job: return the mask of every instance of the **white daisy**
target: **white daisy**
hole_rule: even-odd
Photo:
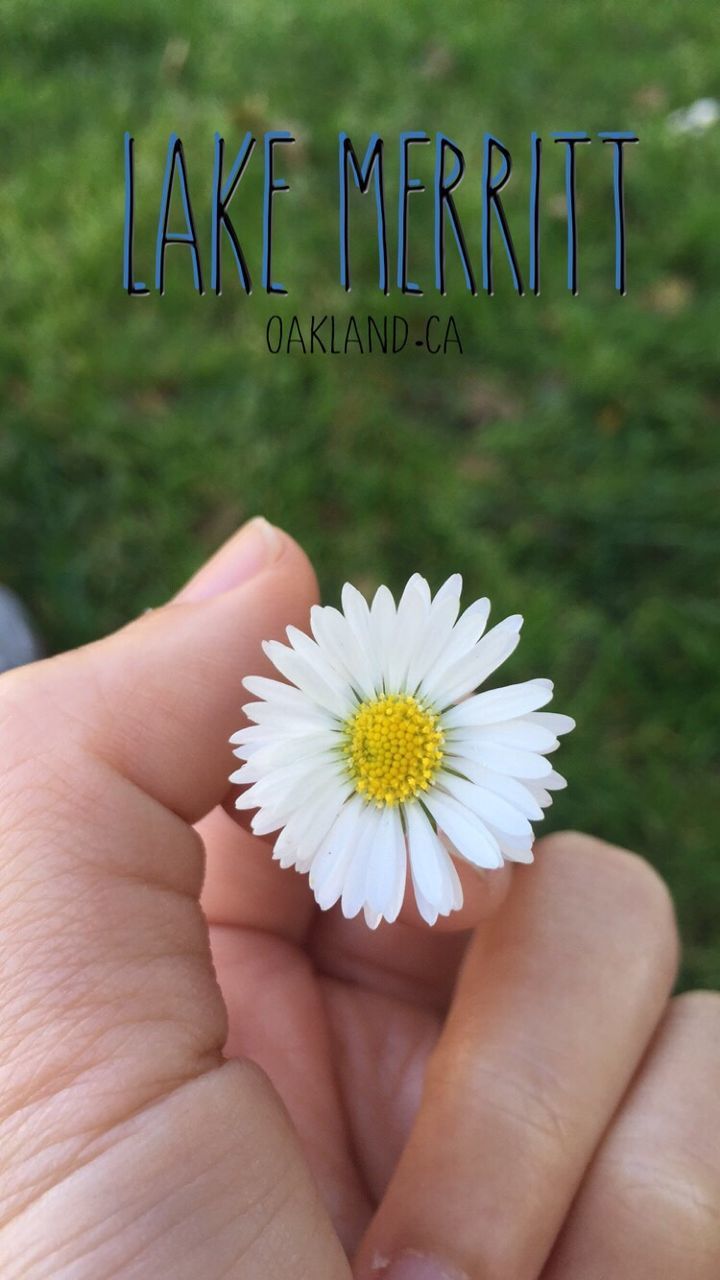
[[[246,788],[235,802],[238,809],[256,810],[250,826],[258,836],[278,832],[272,856],[283,865],[307,874],[319,907],[329,909],[340,899],[344,916],[354,917],[362,909],[369,927],[397,918],[404,897],[408,868],[419,911],[429,924],[463,905],[462,891],[451,853],[479,868],[498,868],[506,861],[532,862],[532,824],[552,802],[551,792],[567,785],[545,757],[558,746],[558,736],[575,727],[571,717],[539,711],[552,697],[552,682],[540,679],[474,693],[516,648],[523,619],[515,614],[486,632],[490,601],[481,598],[459,615],[462,579],[456,574],[432,597],[427,581],[414,574],[396,606],[388,587],[379,587],[370,606],[351,584],[342,589],[342,609],[316,606],[311,610],[312,639],[294,627],[287,627],[288,644],[265,642],[264,652],[287,682],[252,676],[242,683],[258,699],[242,708],[251,725],[232,735],[236,755],[246,762],[230,779]]]

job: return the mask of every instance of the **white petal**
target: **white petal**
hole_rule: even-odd
[[[267,739],[269,736],[268,731],[260,728],[254,725],[248,725],[234,732],[228,741],[232,744],[243,744],[255,740],[260,736]]]
[[[268,658],[285,677],[300,689],[314,702],[342,719],[348,715],[352,705],[352,700],[348,692],[343,694],[324,677],[319,674],[315,664],[311,664],[306,657],[277,641],[264,641],[262,647]]]
[[[349,685],[365,698],[374,697],[379,684],[379,664],[371,659],[366,646],[359,642],[346,618],[340,611],[329,606],[323,607],[316,605],[311,610],[311,627],[321,650],[338,671],[346,675]]]
[[[567,780],[559,773],[554,770],[551,773],[544,777],[542,785],[549,791],[558,790],[564,790],[567,786]]]
[[[489,821],[488,826],[496,838],[504,856],[513,860],[531,860],[526,856],[531,853],[535,835],[531,826],[526,832],[516,832],[506,831]]]
[[[373,687],[375,694],[382,690],[382,671],[373,642],[373,635],[368,604],[359,591],[347,582],[342,589],[341,596],[344,616],[349,630],[356,644],[364,655],[364,660],[373,677]]]
[[[448,915],[455,910],[459,910],[463,904],[463,891],[456,864],[455,857],[459,856],[451,841],[440,830],[438,837],[442,848],[447,856],[443,863],[444,897],[445,909],[438,914]]]
[[[529,780],[524,784],[536,800],[538,804],[545,808],[549,807],[554,802],[551,792],[565,789],[567,785],[566,779],[561,775],[553,770],[540,781]]]
[[[556,750],[560,742],[549,729],[531,721],[529,716],[483,726],[477,726],[472,731],[475,741],[488,745],[498,745],[539,752],[545,754]]]
[[[415,893],[438,912],[445,914],[450,907],[447,901],[449,878],[444,873],[444,862],[450,859],[421,805],[411,803],[405,806],[405,818],[407,826],[407,839],[412,879]]]
[[[248,744],[234,748],[232,754],[236,757],[243,760],[248,760],[263,747],[263,741],[249,742]],[[264,741],[266,745],[270,745],[270,742],[266,735]]]
[[[241,758],[248,758],[247,747],[255,749],[291,740],[295,741],[309,737],[313,734],[331,732],[337,730],[337,722],[321,712],[322,717],[311,720],[278,717],[276,721],[261,725],[251,724],[236,732],[230,741],[241,745],[233,753]],[[260,706],[265,704],[254,704]]]
[[[431,593],[428,581],[423,576],[416,572],[411,577],[406,585],[418,591],[428,607],[429,608],[431,604]]]
[[[459,600],[462,593],[462,575],[457,573],[450,576],[442,585],[436,594],[433,603],[434,605],[443,600],[448,596],[455,597]]]
[[[273,769],[261,771],[259,779],[252,778],[258,771],[254,760],[230,776],[230,781],[242,785],[250,785],[243,798],[252,791],[254,800],[260,805],[266,804],[288,813],[301,806],[308,794],[312,792],[318,779],[318,787],[334,784],[345,778],[347,772],[342,762],[332,754],[323,758],[312,757]],[[252,802],[238,805],[238,808],[256,807]]]
[[[415,887],[415,896],[418,910],[422,918],[431,926],[435,924],[438,918],[439,912],[436,906],[428,901],[417,887]]]
[[[527,864],[533,863],[534,858],[532,844],[532,840],[524,840],[514,839],[502,833],[496,833],[503,856],[510,861]]]
[[[437,690],[441,689],[453,664],[470,652],[481,636],[486,626],[490,610],[489,600],[484,598],[473,603],[463,614],[453,628],[449,639],[444,649],[423,677],[420,690],[430,701],[434,701]]]
[[[278,861],[283,868],[287,868],[294,865],[295,859],[295,852],[284,828],[278,835],[274,843],[272,857],[273,861]]]
[[[318,728],[336,728],[338,721],[321,707],[308,702],[302,711],[290,710],[273,702],[258,701],[242,705],[242,711],[247,719],[265,727],[279,728],[283,734],[308,732]]]
[[[369,609],[367,602],[360,592],[351,583],[345,583],[341,592],[342,610],[359,643],[371,653],[371,633]]]
[[[351,793],[347,785],[343,786],[339,785],[325,795],[307,812],[302,813],[302,821],[295,821],[300,815],[294,815],[287,824],[289,833],[297,846],[297,863],[307,870]]]
[[[544,779],[552,773],[552,766],[544,756],[498,745],[466,741],[461,748],[465,756],[497,773],[506,774],[519,779]],[[453,751],[455,747],[449,746],[449,751]]]
[[[242,681],[243,686],[252,694],[258,698],[297,710],[302,711],[306,708],[314,706],[300,690],[294,686],[278,680],[257,676],[247,676]]]
[[[262,807],[264,793],[266,793],[266,789],[261,787],[261,783],[259,782],[249,787],[243,792],[235,798],[234,807],[238,810],[250,810]],[[255,790],[257,786],[260,788],[259,792]]]
[[[250,821],[250,829],[254,834],[262,836],[283,829],[298,810],[293,810],[269,800],[260,805],[252,815]],[[236,807],[241,807],[236,801]]]
[[[464,899],[462,885],[454,862],[451,856],[448,856],[444,869],[449,880],[451,893],[452,894],[450,910],[459,910],[462,908]]]
[[[284,829],[284,820],[282,816],[275,813],[275,811],[261,806],[253,816],[251,823],[251,829],[254,834],[260,836],[266,836]],[[237,801],[235,807],[238,808]]]
[[[366,901],[370,908],[391,921],[395,919],[401,907],[405,884],[406,866],[405,845],[398,808],[387,805],[381,812],[371,846],[367,851]]]
[[[259,781],[264,775],[264,770],[259,770],[247,761],[242,767],[232,772],[229,776],[228,780],[231,784],[238,785],[247,785]]]
[[[345,804],[313,862],[310,872],[310,885],[321,908],[327,910],[337,902],[343,890],[346,873],[362,830],[362,820],[365,804],[358,795],[352,795]]]
[[[382,673],[386,670],[388,664],[393,641],[397,613],[393,597],[387,586],[380,586],[373,599],[370,611],[370,621],[373,644],[377,658],[377,663]]]
[[[305,761],[341,759],[341,739],[339,734],[322,730],[315,733],[285,739],[279,736],[267,742],[258,742],[247,755],[245,747],[240,749],[235,753],[252,762],[252,766],[259,774],[268,772],[275,768]]]
[[[230,777],[231,782],[244,783],[257,780],[280,768],[288,768],[292,766],[305,767],[312,766],[313,762],[326,764],[340,762],[343,758],[338,742],[334,735],[322,733],[314,740],[309,741],[305,738],[281,739],[258,745],[248,758],[247,762]]]
[[[280,812],[291,812],[307,798],[320,793],[347,775],[342,762],[333,760],[320,769],[314,769],[312,762],[304,761],[264,773],[262,777],[251,785],[236,799],[235,807],[239,809],[253,809],[267,804]]]
[[[428,621],[429,605],[422,593],[411,579],[404,591],[399,603],[387,664],[384,671],[386,687],[391,693],[403,689],[411,662],[424,637]]]
[[[529,790],[531,787],[533,796],[541,810],[541,817],[544,817],[542,810],[549,808],[553,803],[553,796],[548,790],[542,787],[537,783],[528,781],[526,784]]]
[[[510,861],[529,865],[534,862],[534,854],[532,848],[525,850],[509,850],[505,852],[505,857]]]
[[[366,900],[366,890],[368,866],[368,855],[373,847],[379,821],[379,812],[374,806],[365,805],[362,817],[362,829],[346,874],[342,895],[341,904],[343,915],[347,918],[353,918],[360,911]]]
[[[528,715],[527,719],[533,723],[538,724],[549,730],[556,736],[565,734],[573,730],[576,726],[575,720],[570,716],[558,713],[550,712],[535,712]]]
[[[483,823],[452,797],[440,792],[436,788],[432,788],[423,796],[424,802],[441,829],[450,839],[461,857],[478,866],[492,868],[502,866],[502,858],[497,843]]]
[[[472,725],[486,725],[523,715],[547,703],[552,698],[552,685],[542,680],[529,681],[479,693],[447,711],[443,717],[443,726],[450,728]]]
[[[335,663],[331,661],[316,642],[297,628],[291,625],[286,628],[287,635],[293,648],[342,701],[344,705],[351,705],[354,700],[352,686],[342,667],[338,669]]]
[[[292,817],[287,824],[291,837],[297,845],[298,861],[310,860],[314,857],[349,798],[351,792],[347,785],[338,784],[326,791],[313,806],[307,806]],[[300,818],[302,812],[302,820],[295,821]]]
[[[393,851],[395,863],[392,890],[389,896],[385,917],[389,922],[393,922],[399,914],[404,900],[407,876],[407,850],[404,833],[398,809],[394,809],[395,818],[393,828]]]
[[[527,818],[516,808],[501,797],[475,783],[442,771],[435,784],[453,796],[481,819],[495,827],[505,834],[532,839],[532,828]]]
[[[449,644],[458,611],[458,598],[452,595],[446,595],[443,599],[434,601],[425,633],[416,650],[408,669],[406,684],[408,691],[415,692],[423,679],[432,673],[435,664]]]
[[[444,757],[448,766],[482,787],[505,799],[529,819],[540,820],[543,815],[535,796],[535,784],[524,783],[507,775],[497,773],[476,761],[458,753]]]
[[[369,929],[376,930],[380,923],[383,917],[381,913],[373,911],[367,904],[364,904],[363,910],[365,921]]]
[[[435,694],[436,704],[443,708],[464,697],[477,688],[506,660],[518,645],[522,620],[521,615],[514,615],[500,623],[484,636],[470,652],[460,659],[448,670]]]

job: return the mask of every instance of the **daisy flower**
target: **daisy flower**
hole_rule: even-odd
[[[329,909],[339,900],[346,918],[363,911],[370,928],[398,917],[409,875],[420,915],[430,924],[462,906],[463,895],[453,856],[480,868],[499,868],[505,861],[532,862],[532,820],[541,819],[554,791],[567,785],[545,757],[558,746],[558,736],[575,727],[571,717],[539,711],[552,699],[552,682],[541,678],[475,693],[517,647],[523,618],[514,614],[487,631],[489,600],[479,599],[460,614],[461,576],[450,577],[433,598],[424,577],[413,575],[397,605],[386,585],[379,587],[370,605],[350,583],[342,590],[342,610],[315,605],[310,614],[312,638],[294,627],[287,627],[288,644],[266,641],[263,650],[284,681],[252,676],[242,682],[257,700],[242,708],[251,724],[232,736],[236,755],[246,762],[230,778],[246,788],[235,801],[238,809],[255,810],[250,827],[259,836],[276,832],[273,858],[306,874],[320,908]]]

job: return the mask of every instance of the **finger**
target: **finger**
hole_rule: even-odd
[[[3,976],[0,1069],[0,1147],[3,1153],[0,1225],[12,1219],[10,1256],[21,1258],[17,1274],[27,1276],[36,1243],[66,1259],[77,1245],[87,1262],[66,1274],[93,1276],[98,1239],[92,1239],[92,1221],[135,1222],[133,1264],[141,1270],[171,1234],[179,1247],[152,1274],[277,1274],[270,1224],[274,1215],[280,1230],[280,1275],[296,1275],[297,1254],[283,1246],[306,1218],[311,1224],[308,1256],[320,1275],[343,1275],[344,1265],[293,1135],[284,1123],[276,1095],[245,1065],[221,1062],[226,1018],[210,959],[207,926],[198,903],[202,868],[200,842],[188,823],[216,803],[225,789],[228,735],[235,722],[240,676],[254,663],[262,637],[279,632],[291,613],[305,613],[314,582],[311,569],[291,540],[278,533],[277,554],[242,585],[213,598],[162,608],[101,643],[4,678],[0,685],[0,818],[4,833],[0,869],[0,970]],[[242,1270],[242,1258],[263,1237],[263,1264]],[[212,1200],[215,1234],[207,1240],[202,1224]],[[91,1198],[82,1170],[98,1171]],[[247,1119],[257,1112],[268,1120],[253,1130]],[[37,1230],[41,1204],[48,1212],[44,1231]],[[264,1223],[255,1192],[272,1212]]]
[[[234,587],[219,594],[203,594],[208,587],[199,574],[179,602],[155,611],[105,641],[62,659],[69,682],[81,661],[84,679],[73,682],[72,705],[57,692],[58,703],[86,724],[85,745],[166,806],[190,821],[198,820],[226,795],[228,767],[232,762],[227,739],[237,725],[244,696],[240,680],[251,670],[268,669],[260,644],[265,638],[281,636],[289,622],[304,622],[317,591],[314,573],[304,553],[285,533],[254,520],[219,555],[221,566],[238,554],[248,578],[237,572]],[[219,580],[225,586],[227,572]]]
[[[62,1040],[52,1041],[52,1027],[65,1016],[81,1023],[84,1002],[112,1021],[121,1006],[129,1020],[136,1006],[173,1029],[173,1046],[163,1037],[168,1072],[190,1062],[203,1065],[223,1047],[225,1016],[210,963],[206,924],[197,902],[203,870],[198,836],[178,817],[197,818],[225,789],[229,737],[240,675],[253,664],[262,638],[293,610],[303,609],[314,579],[302,553],[285,535],[280,535],[279,557],[255,578],[218,597],[162,609],[101,643],[4,678],[0,688],[0,733],[4,771],[0,784],[0,818],[5,825],[0,882],[0,949],[28,1024],[16,1014],[13,1024],[51,1039],[53,1054],[71,1052]],[[118,1108],[133,1104],[134,1090],[148,1087],[146,1063],[137,1058],[115,1100]],[[101,973],[112,981],[105,1001]],[[127,1004],[119,1006],[119,986],[126,990]]]
[[[596,1157],[551,1260],[543,1274],[543,1280],[603,1280],[607,1277],[632,1280],[715,1280],[720,1273],[720,994],[701,992],[681,996],[672,1001],[657,1038]]]
[[[676,947],[672,909],[666,889],[644,862],[583,836],[567,835],[540,842],[534,869],[516,877],[506,907],[485,931],[480,929],[469,950],[446,1026],[427,1071],[422,1107],[390,1186],[361,1250],[357,1274],[399,1280],[443,1275],[442,1265],[433,1273],[429,1259],[443,1259],[447,1274],[535,1280],[556,1237],[595,1145],[624,1091],[665,1004],[675,969]]]
[[[222,594],[256,577],[270,566],[276,565],[281,555],[295,553],[300,549],[278,528],[269,524],[263,517],[259,516],[247,522],[222,545],[192,576],[174,596],[176,602],[197,603]]]
[[[306,878],[285,873],[271,857],[268,841],[252,836],[244,813],[235,810],[233,802],[236,789],[227,784],[223,801],[195,825],[206,850],[206,871],[202,897],[203,910],[211,924],[268,930],[297,941],[303,938],[316,909]],[[264,520],[254,521],[261,535],[260,545],[248,545],[242,534],[231,539],[198,571],[176,596],[176,602],[183,603],[206,599],[220,591],[230,591],[244,581],[248,574],[262,568],[262,554],[265,549],[274,561],[274,541],[279,535]],[[310,608],[317,598],[317,587],[311,568],[304,557],[295,566],[300,578],[301,596],[296,616],[299,625],[306,625]],[[247,696],[242,692],[234,701],[233,730],[241,725],[240,706]],[[260,672],[269,668],[264,654],[257,652],[251,670]],[[294,558],[298,559],[297,548],[286,538]],[[288,623],[294,603],[288,599]],[[249,673],[249,669],[238,673],[238,690],[241,677]]]

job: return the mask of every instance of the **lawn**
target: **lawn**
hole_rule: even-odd
[[[106,631],[163,597],[238,523],[258,510],[293,532],[312,554],[329,601],[347,576],[369,590],[420,569],[435,582],[460,569],[469,595],[490,594],[497,613],[524,612],[524,642],[512,660],[512,679],[549,673],[557,682],[557,705],[579,721],[561,762],[572,783],[552,812],[553,825],[580,827],[646,854],[672,883],[686,943],[683,985],[720,984],[718,577],[719,551],[720,125],[690,139],[672,135],[666,117],[700,97],[720,95],[716,0],[479,4],[422,0],[401,11],[383,0],[265,4],[263,0],[116,4],[109,0],[3,0],[0,10],[0,240],[4,277],[0,301],[0,476],[0,579],[22,591],[54,649],[75,645]],[[393,286],[399,133],[443,130],[464,149],[468,171],[456,199],[479,276],[482,133],[500,136],[514,157],[505,206],[525,274],[531,131],[543,135],[542,293],[518,297],[496,240],[496,293],[468,295],[451,237],[446,298],[434,290],[430,194],[411,199],[410,275],[424,286],[423,298],[378,293],[373,199],[352,201],[352,294],[338,286],[336,136],[345,129],[361,154],[372,131],[384,136]],[[213,136],[219,130],[233,156],[245,133],[287,128],[298,141],[277,156],[292,191],[275,199],[274,273],[290,294],[268,300],[260,288],[261,147],[253,157],[232,208],[255,277],[252,297],[243,294],[226,247],[223,296],[194,294],[187,249],[168,250],[166,295],[129,299],[122,289],[123,132],[136,136],[136,274],[149,280],[167,136],[182,135],[203,253],[207,259]],[[364,315],[403,314],[410,324],[410,345],[397,356],[268,354],[263,326],[272,313]],[[641,143],[626,150],[628,293],[615,293],[611,149],[596,140],[577,154],[580,293],[567,293],[563,157],[552,132],[634,129]],[[465,351],[433,356],[413,344],[430,313],[455,317]],[[412,161],[429,182],[432,147]]]

